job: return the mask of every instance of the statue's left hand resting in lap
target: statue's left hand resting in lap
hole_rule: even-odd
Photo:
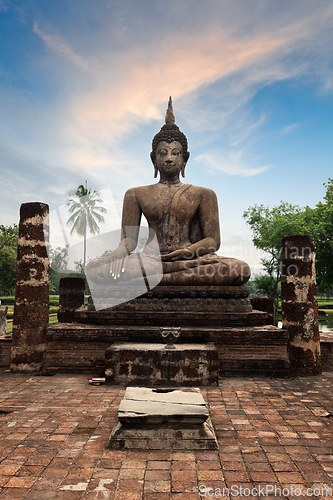
[[[220,236],[218,206],[215,192],[209,189],[180,182],[180,174],[185,177],[185,166],[188,160],[187,139],[175,124],[170,97],[165,124],[153,140],[151,158],[155,171],[155,178],[159,173],[159,180],[156,184],[129,189],[124,196],[122,223],[122,237],[119,246],[110,256],[92,260],[86,268],[88,278],[94,282],[103,284],[140,278],[138,274],[137,254],[132,254],[137,245],[142,213],[149,223],[149,236],[142,254],[144,258],[144,271],[146,275],[155,273],[158,261],[162,260],[163,278],[159,285],[174,286],[241,285],[247,282],[251,273],[249,266],[245,262],[232,258],[218,256],[214,253],[220,248]],[[158,243],[153,249],[156,238]]]

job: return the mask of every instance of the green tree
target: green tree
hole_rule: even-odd
[[[17,258],[18,236],[18,227],[15,223],[13,226],[8,226],[0,225],[0,294],[11,295],[15,294],[16,265]]]
[[[314,236],[316,247],[316,275],[318,290],[320,292],[326,292],[333,289],[333,179],[329,178],[327,183],[323,183],[326,189],[326,193],[324,197],[325,202],[319,202],[314,209],[306,207],[304,214],[304,218],[308,225],[311,226],[312,232],[310,233]]]
[[[70,193],[70,197],[67,202],[68,210],[70,214],[67,224],[72,226],[70,234],[76,233],[83,237],[84,246],[83,263],[83,273],[85,276],[86,262],[86,248],[87,230],[93,234],[100,232],[98,224],[104,222],[104,218],[101,214],[106,214],[106,208],[97,205],[104,202],[100,197],[100,193],[96,190],[92,191],[87,186],[87,180],[84,185],[86,186],[80,185],[74,193]]]
[[[275,309],[277,309],[278,298],[279,294],[279,284],[281,280],[281,241],[283,237],[296,234],[311,234],[311,221],[304,218],[304,210],[298,206],[281,201],[279,205],[272,208],[261,205],[255,205],[244,212],[243,216],[250,227],[252,231],[252,240],[256,248],[265,252],[267,256],[263,257],[261,261],[264,270],[266,274],[256,277],[254,281],[258,290],[274,300],[275,305]]]
[[[278,304],[277,302],[280,296],[280,283],[279,279],[275,279],[271,275],[267,274],[261,274],[253,278],[253,282],[254,288],[257,293],[263,294],[274,301],[274,308],[276,312]]]
[[[62,275],[61,271],[65,271],[68,265],[68,253],[69,245],[66,245],[64,248],[58,247],[54,250],[50,245],[49,253],[50,269],[49,288],[51,294],[59,294],[59,289],[60,279]]]
[[[66,270],[66,269],[68,265],[68,256],[69,244],[67,244],[64,248],[58,247],[55,249],[53,249],[50,244],[49,252],[49,256],[50,266],[54,271],[57,271]]]

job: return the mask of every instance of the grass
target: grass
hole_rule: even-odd
[[[326,309],[322,307],[319,307],[320,311],[324,311],[328,316],[333,316],[333,310],[331,309]]]

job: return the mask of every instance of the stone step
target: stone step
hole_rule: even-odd
[[[265,325],[269,323],[268,314],[261,311],[235,312],[197,311],[193,312],[181,310],[151,311],[125,311],[121,310],[111,311],[106,310],[97,312],[93,311],[79,310],[72,311],[68,310],[58,312],[59,322],[68,322],[95,325],[100,325],[139,326],[137,325],[163,327],[170,325],[193,327],[198,325],[207,326],[205,325],[229,327],[238,326],[255,326]]]

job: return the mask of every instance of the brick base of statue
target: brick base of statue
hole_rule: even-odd
[[[266,312],[253,310],[248,298],[249,286],[240,287],[177,287],[171,288],[158,287],[143,296],[108,310],[96,311],[78,309],[70,312],[71,316],[70,323],[61,322],[63,315],[59,313],[59,324],[47,329],[47,351],[44,361],[44,371],[83,371],[98,376],[103,376],[105,368],[105,352],[112,343],[122,342],[131,343],[156,343],[164,346],[161,336],[161,327],[181,327],[181,344],[201,344],[214,343],[218,352],[219,364],[219,376],[248,375],[267,375],[282,376],[288,373],[289,365],[287,349],[288,338],[286,330],[271,326],[271,316]]]
[[[248,298],[250,287],[244,286],[198,286],[170,287],[158,286],[140,297],[126,301],[126,289],[119,289],[118,293],[124,295],[124,303],[98,311],[80,309],[68,311],[63,310],[58,313],[59,322],[69,322],[87,324],[123,325],[126,329],[129,325],[165,327],[169,325],[182,326],[214,326],[249,326],[270,324],[267,313],[260,311],[254,311]],[[98,297],[94,296],[94,304],[108,299],[104,297]],[[133,294],[132,288],[127,292]]]
[[[105,374],[106,382],[114,385],[137,386],[203,386],[218,385],[219,368],[218,363],[218,352],[213,344],[176,344],[171,347],[156,343],[115,343],[106,350]]]

